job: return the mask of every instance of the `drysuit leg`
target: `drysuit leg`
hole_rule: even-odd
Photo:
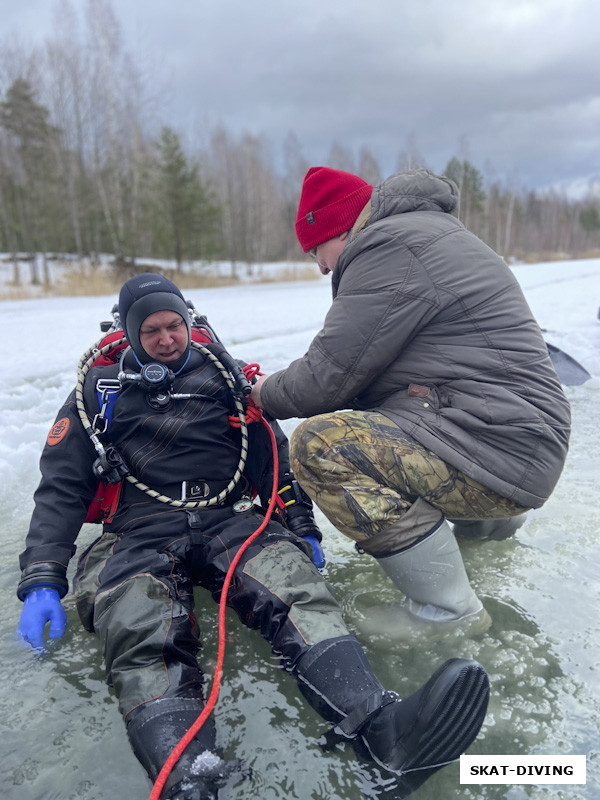
[[[86,628],[96,633],[102,646],[108,682],[116,692],[132,749],[151,779],[155,780],[172,750],[200,714],[204,706],[202,673],[196,659],[199,648],[198,632],[193,610],[193,588],[186,565],[187,537],[166,538],[153,529],[121,537],[109,531],[82,556],[75,582],[76,597],[80,614]],[[222,761],[216,745],[214,721],[208,719],[176,763],[166,783],[164,797],[216,798],[217,787],[230,768]],[[171,515],[163,519],[163,527],[187,527],[185,514]],[[188,794],[182,794],[180,788],[193,775]]]
[[[386,692],[376,677],[359,642],[347,630],[336,602],[325,581],[294,539],[272,523],[257,542],[250,546],[238,565],[228,599],[246,625],[259,628],[297,680],[301,691],[316,710],[328,720],[337,723],[340,733],[353,741],[358,751],[398,778],[398,790],[409,792],[425,781],[439,766],[457,758],[474,740],[484,719],[489,693],[487,677],[482,667],[472,660],[454,659],[446,663],[414,695],[401,701],[394,693]],[[205,577],[216,587],[240,535],[253,519],[251,511],[246,519],[232,520],[226,529],[207,537],[207,547],[213,551]],[[410,777],[403,777],[405,770],[415,770]],[[223,552],[217,552],[226,540],[227,546]]]
[[[272,520],[261,535],[243,553],[231,581],[227,602],[237,613],[243,624],[250,628],[259,630],[282,660],[284,666],[289,669],[310,646],[323,640],[349,634],[339,606],[330,587],[312,563],[303,540],[293,535],[280,524]],[[263,521],[262,515],[250,510],[239,514],[218,512],[211,515],[198,513],[193,521],[194,559],[198,566],[195,575],[197,582],[209,589],[217,601],[231,561],[248,537]]]

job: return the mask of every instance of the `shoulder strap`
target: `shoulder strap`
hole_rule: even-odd
[[[106,434],[110,427],[115,403],[119,396],[121,391],[121,384],[119,380],[115,379],[104,379],[100,378],[96,384],[96,389],[98,397],[98,402],[100,410],[92,422],[92,427],[96,433]]]
[[[106,354],[98,357],[92,364],[91,366],[96,367],[108,366],[115,363],[118,359],[123,350],[129,346],[127,342],[123,342],[122,344],[115,347]],[[117,330],[108,334],[102,339],[98,345],[98,350],[124,337],[124,334],[122,330]]]
[[[191,327],[191,337],[192,341],[202,344],[212,343],[214,340],[206,329],[198,327]]]

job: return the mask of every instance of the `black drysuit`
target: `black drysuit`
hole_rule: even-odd
[[[235,502],[252,486],[265,506],[272,490],[272,459],[269,435],[260,421],[249,425],[249,450],[244,479],[220,506],[188,511],[164,505],[125,481],[114,519],[103,527],[102,534],[80,557],[74,585],[77,608],[84,626],[99,635],[109,683],[116,692],[134,750],[153,780],[174,745],[202,709],[202,675],[196,660],[199,647],[192,586],[204,586],[217,598],[234,554],[264,518],[258,507],[239,512]],[[135,381],[124,384],[114,405],[108,437],[138,480],[178,500],[184,480],[206,485],[212,498],[228,484],[240,460],[240,434],[228,420],[234,409],[230,391],[220,373],[204,354],[193,349],[187,366],[174,378],[173,393],[196,395],[187,399],[173,399],[162,409],[152,408],[144,391]],[[326,641],[352,642],[332,592],[307,555],[306,544],[274,519],[244,554],[235,571],[227,599],[247,627],[259,629],[286,666],[301,678],[298,661]],[[41,458],[42,479],[35,496],[35,508],[21,561],[20,598],[38,584],[55,584],[63,597],[68,589],[65,570],[75,551],[75,541],[99,482],[91,468],[97,454],[83,427],[72,394],[57,416],[59,436],[50,437]],[[90,420],[99,409],[96,385],[98,378],[116,378],[117,365],[92,368],[85,379],[84,394]],[[276,435],[281,474],[289,470],[287,440],[276,423],[271,423]],[[207,724],[198,736],[197,747],[187,748],[188,756],[214,746],[213,724]],[[131,372],[138,370],[130,351],[123,364]],[[173,735],[165,738],[167,722]],[[173,781],[185,772],[185,764]]]

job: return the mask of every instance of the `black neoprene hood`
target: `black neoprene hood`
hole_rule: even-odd
[[[188,339],[188,346],[184,354],[176,362],[169,362],[169,367],[175,372],[182,367],[188,357],[190,342],[190,323],[187,305],[179,288],[171,281],[160,274],[148,273],[143,273],[128,280],[122,287],[119,297],[119,314],[124,332],[136,356],[141,364],[145,364],[153,360],[143,348],[140,342],[139,333],[142,324],[149,315],[161,311],[174,311],[182,317],[187,327]]]

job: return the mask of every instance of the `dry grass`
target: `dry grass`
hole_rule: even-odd
[[[113,269],[93,270],[80,268],[68,272],[59,278],[46,296],[85,296],[117,294],[128,275],[121,276]],[[221,278],[216,275],[189,275],[185,274],[171,276],[181,289],[200,288],[215,286],[230,285],[237,282],[231,279]],[[142,264],[138,266],[132,274],[138,274],[144,272],[155,272],[159,271],[156,266],[146,266]]]
[[[25,282],[17,286],[7,281],[0,285],[0,300],[16,300],[40,298],[114,295],[118,293],[129,273],[117,271],[114,267],[93,267],[86,263],[61,262],[57,260],[53,263],[52,272],[54,276],[51,286],[33,285]],[[237,275],[227,275],[219,274],[218,270],[207,268],[205,272],[176,272],[165,270],[182,290],[208,288],[238,285],[243,282],[262,283],[315,280],[321,276],[312,263],[305,266],[291,264],[288,268],[282,268],[274,272],[257,267],[249,277],[240,266]],[[147,264],[139,263],[130,274],[162,271],[156,264]]]
[[[526,264],[535,264],[549,262],[593,259],[600,258],[600,251],[596,250],[592,250],[574,255],[563,253],[549,252],[531,253],[519,255],[515,254],[519,261]]]

